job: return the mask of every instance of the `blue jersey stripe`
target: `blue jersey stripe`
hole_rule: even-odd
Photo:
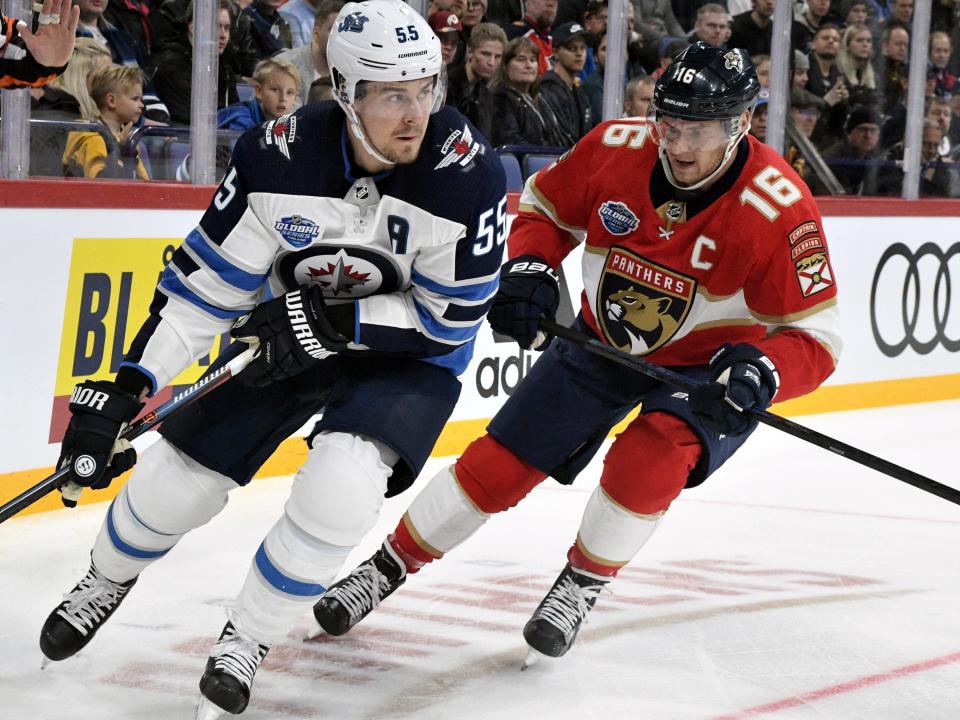
[[[460,376],[467,368],[473,356],[475,342],[475,338],[461,345],[451,352],[444,355],[425,357],[421,361],[448,369],[456,376]]]
[[[468,327],[452,327],[443,324],[439,321],[430,313],[428,309],[414,299],[414,304],[423,327],[434,337],[452,341],[466,341],[472,339],[476,334],[481,324],[482,323],[478,322]]]
[[[168,267],[164,271],[160,284],[160,287],[179,297],[188,301],[213,316],[222,319],[230,319],[237,318],[247,313],[247,310],[239,310],[229,311],[209,304],[184,285],[176,273]]]
[[[462,300],[475,301],[482,301],[497,291],[499,281],[499,276],[487,282],[456,286],[446,286],[424,276],[414,269],[411,274],[411,279],[414,284],[441,295]]]
[[[269,273],[259,275],[248,272],[228,262],[208,244],[202,234],[195,229],[187,235],[185,242],[203,261],[207,266],[226,282],[237,288],[251,292],[259,288],[265,281]]]
[[[266,553],[265,546],[261,543],[255,557],[255,563],[263,579],[275,588],[287,594],[305,597],[320,596],[326,591],[325,587],[317,583],[306,583],[286,576],[274,565]]]

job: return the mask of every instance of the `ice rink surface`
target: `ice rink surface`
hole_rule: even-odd
[[[682,493],[649,543],[603,595],[570,654],[521,673],[523,624],[558,574],[601,466],[596,460],[571,488],[548,481],[511,512],[496,517],[462,547],[412,578],[364,623],[343,638],[302,642],[307,617],[270,653],[256,678],[247,720],[416,718],[727,720],[737,718],[955,720],[960,713],[960,507],[773,430],[761,427],[745,448],[702,487]],[[238,591],[258,542],[282,510],[290,478],[258,481],[234,494],[227,510],[146,571],[122,607],[82,654],[41,671],[37,635],[45,617],[88,568],[88,552],[107,507],[103,504],[8,521],[0,527],[0,718],[7,720],[163,720],[192,718],[205,657],[225,621],[223,607]],[[960,401],[798,418],[802,423],[955,487],[960,487],[957,453]],[[417,491],[387,502],[381,523],[349,561],[350,568],[374,550]],[[420,483],[448,460],[432,460]]]

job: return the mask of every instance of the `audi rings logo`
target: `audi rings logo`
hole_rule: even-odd
[[[955,338],[948,335],[948,322],[952,305],[953,282],[960,279],[960,259],[951,267],[951,260],[960,255],[960,242],[945,250],[935,243],[925,243],[914,252],[903,243],[895,243],[884,252],[878,263],[871,287],[870,310],[872,331],[878,347],[887,357],[896,357],[909,347],[919,354],[928,354],[940,345],[950,352],[960,351],[960,332],[955,333]],[[883,337],[879,325],[878,312],[885,318],[896,314],[887,310],[896,306],[899,294],[900,316],[894,337]],[[955,322],[953,327],[960,327],[960,323]],[[892,327],[887,321],[885,329]]]

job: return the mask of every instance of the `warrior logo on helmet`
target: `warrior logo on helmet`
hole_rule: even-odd
[[[369,22],[369,18],[365,16],[362,12],[358,11],[344,17],[338,25],[338,32],[350,32],[363,33],[364,23]]]

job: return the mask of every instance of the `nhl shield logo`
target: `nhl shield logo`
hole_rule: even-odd
[[[596,302],[596,316],[605,337],[611,345],[635,355],[647,354],[663,346],[674,337],[686,319],[696,293],[696,280],[671,269],[651,262],[623,248],[615,246],[609,252],[599,284]]]
[[[675,222],[679,221],[683,214],[683,204],[675,201],[669,201],[665,213],[667,218],[672,221]]]
[[[369,186],[365,185],[358,184],[355,188],[355,195],[357,199],[362,200],[366,199],[369,195]]]
[[[625,236],[636,230],[639,225],[639,219],[625,203],[607,200],[599,207],[597,211],[603,225],[607,231],[614,235]]]

